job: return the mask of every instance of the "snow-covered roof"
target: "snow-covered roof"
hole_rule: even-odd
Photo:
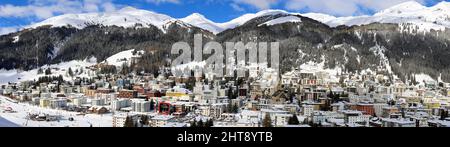
[[[155,120],[159,120],[166,121],[171,119],[175,117],[174,116],[168,115],[157,115],[152,118],[150,119]]]

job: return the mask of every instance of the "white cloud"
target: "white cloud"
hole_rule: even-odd
[[[268,9],[272,7],[271,6],[275,4],[281,0],[232,0],[235,2],[233,3],[240,4],[245,4],[250,5],[260,10]]]
[[[107,11],[112,11],[116,10],[117,6],[110,1],[112,0],[30,0],[28,5],[14,5],[8,4],[4,5],[0,5],[0,17],[17,17],[21,18],[26,17],[35,17],[38,19],[45,19],[59,14],[76,13],[92,12]]]
[[[103,7],[105,12],[112,12],[117,10],[117,8],[114,4],[110,2],[105,2],[107,3],[102,4],[102,8]]]
[[[230,5],[234,10],[239,11],[245,11],[245,9],[240,6],[239,5],[235,3],[231,3]]]
[[[180,4],[180,0],[146,0],[146,2],[157,4],[164,3],[169,3]]]
[[[18,31],[20,29],[17,27],[0,27],[0,35],[3,35]]]
[[[307,10],[312,12],[325,13],[333,15],[342,16],[359,15],[363,14],[367,14],[366,10],[368,10],[376,12],[385,9],[394,5],[412,0],[288,0],[285,4],[286,9],[293,10]],[[425,0],[415,0],[423,4],[425,3]],[[365,9],[364,11],[361,8]]]

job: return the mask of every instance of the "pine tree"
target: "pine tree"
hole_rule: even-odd
[[[141,118],[141,123],[144,125],[148,125],[149,124],[148,121],[149,119],[147,115],[143,115],[139,118]]]
[[[269,113],[266,113],[266,114],[263,120],[263,127],[274,127],[272,125],[272,121]]]
[[[445,120],[446,117],[447,119],[448,111],[443,110],[445,109],[441,109],[440,112],[440,120]]]
[[[155,105],[154,107],[155,103],[153,99],[150,101],[150,110],[154,110],[154,109]]]
[[[237,104],[233,105],[232,112],[234,113],[238,113],[238,109],[239,109],[237,105],[235,105]]]
[[[68,75],[71,77],[75,76],[74,75],[74,74],[71,68],[69,67],[68,71]]]
[[[38,76],[40,74],[43,74],[44,73],[42,68],[39,68],[37,72]]]
[[[45,75],[51,75],[52,73],[51,74],[51,69],[49,68],[48,67],[45,71]]]
[[[214,126],[214,123],[212,119],[209,119],[206,124],[206,127],[210,127]]]
[[[334,94],[332,90],[330,88],[330,92],[328,96],[330,98],[334,98]]]
[[[300,124],[298,119],[297,116],[298,115],[293,114],[293,115],[290,119],[289,117],[288,124],[291,125],[296,125]]]
[[[227,106],[227,110],[226,108],[227,113],[232,113],[233,111],[232,112],[233,106],[231,102],[231,99]]]
[[[197,124],[198,127],[205,127],[205,125],[203,121],[202,120],[201,118],[200,120]]]
[[[190,127],[197,127],[197,123],[195,119],[194,119],[193,123],[192,121]]]
[[[124,75],[126,75],[130,73],[130,68],[127,63],[123,63],[122,66],[121,74],[122,73]]]
[[[124,124],[124,127],[135,127],[135,125],[132,118],[130,117],[132,116],[127,116]]]

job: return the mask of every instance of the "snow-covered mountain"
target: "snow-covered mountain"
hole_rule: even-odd
[[[116,12],[102,13],[69,14],[53,17],[39,23],[34,24],[28,27],[34,28],[39,26],[50,25],[57,27],[65,26],[69,25],[80,29],[90,25],[97,24],[107,26],[135,27],[138,23],[143,27],[155,26],[165,32],[165,26],[177,20],[179,20],[192,25],[209,31],[216,34],[228,29],[232,29],[245,23],[255,18],[263,16],[281,14],[300,15],[311,18],[326,24],[332,27],[343,25],[351,26],[368,24],[376,22],[381,23],[412,24],[419,30],[442,30],[446,28],[450,28],[450,2],[443,1],[432,7],[426,7],[415,1],[411,1],[396,5],[387,9],[381,11],[371,16],[363,16],[335,17],[330,15],[317,13],[308,13],[304,14],[294,13],[290,13],[283,10],[266,10],[256,13],[249,13],[227,22],[219,23],[211,21],[199,13],[195,13],[184,18],[176,19],[166,15],[144,10],[137,9],[132,7],[126,7]],[[288,20],[287,22],[297,21],[295,20]]]
[[[312,18],[327,24],[332,27],[340,25],[348,25],[346,26],[361,25],[368,24],[377,22],[380,23],[385,23],[406,24],[413,25],[417,29],[423,31],[428,31],[432,29],[437,30],[443,30],[446,28],[450,28],[450,2],[441,2],[434,6],[430,7],[426,7],[415,1],[412,1],[399,4],[384,10],[377,13],[372,16],[361,16],[341,17],[333,19],[322,19],[323,15],[316,18],[313,15]]]
[[[126,7],[118,11],[106,13],[95,13],[73,14],[67,14],[54,17],[48,19],[38,23],[29,26],[26,28],[35,28],[41,26],[51,26],[55,27],[70,26],[80,29],[82,29],[90,25],[116,26],[125,27],[134,27],[138,25],[140,27],[148,27],[151,25],[155,26],[164,32],[166,31],[166,26],[178,20],[183,22],[209,31],[216,34],[228,29],[232,29],[236,27],[244,24],[248,21],[252,19],[257,17],[269,15],[284,14],[289,14],[288,12],[281,10],[266,10],[256,13],[251,13],[243,15],[237,18],[227,22],[221,23],[217,23],[210,20],[201,14],[197,13],[194,13],[184,18],[176,19],[166,15],[157,13],[150,11],[137,9],[132,7]]]
[[[70,14],[62,15],[50,18],[39,23],[34,24],[28,27],[33,28],[41,26],[50,25],[54,27],[69,26],[69,25],[76,28],[81,29],[87,26],[92,25],[116,26],[125,27],[133,27],[137,25],[143,25],[140,27],[149,27],[150,24],[164,31],[164,26],[171,22],[175,21],[176,19],[166,15],[153,12],[145,10],[141,10],[131,7],[126,7],[122,9],[115,12],[103,13],[96,13],[74,14]]]
[[[291,14],[287,12],[282,10],[265,10],[257,13],[253,13],[245,14],[239,17],[227,22],[221,23],[217,23],[210,20],[206,18],[202,15],[198,13],[195,13],[185,18],[179,19],[184,22],[192,25],[212,32],[216,34],[228,29],[232,29],[236,27],[244,24],[250,20],[258,17],[270,15],[283,14]]]

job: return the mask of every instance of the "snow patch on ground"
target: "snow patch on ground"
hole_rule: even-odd
[[[123,51],[111,56],[112,57],[107,58],[103,63],[106,63],[110,65],[118,66],[122,66],[124,63],[130,65],[131,63],[131,59],[133,58],[140,57],[146,52],[142,51],[137,51],[135,55],[133,55],[133,52],[136,50],[134,49],[130,49],[132,50]]]
[[[40,77],[47,76],[57,76],[62,75],[65,81],[66,80],[71,80],[72,78],[66,73],[68,73],[68,69],[71,68],[74,73],[77,69],[79,71],[83,70],[83,72],[75,76],[80,77],[89,77],[89,74],[94,74],[94,72],[87,69],[84,67],[88,67],[97,64],[96,62],[90,62],[92,61],[96,61],[96,59],[90,58],[90,59],[82,61],[78,60],[74,60],[69,62],[63,62],[58,64],[48,65],[43,66],[40,68],[44,70],[50,67],[52,75],[39,74],[38,76],[38,69],[28,70],[30,71],[10,70],[3,70],[5,69],[0,70],[0,84],[7,84],[8,82],[12,82],[12,83],[24,81],[36,80]]]
[[[13,39],[12,43],[17,43],[20,39],[20,35],[13,37]]]
[[[320,22],[328,22],[333,20],[337,18],[334,16],[329,15],[325,14],[317,13],[307,13],[305,14],[300,14],[303,16],[316,20]]]
[[[423,82],[433,82],[437,80],[435,80],[430,76],[426,74],[420,73],[422,74],[416,74],[414,75],[417,82],[418,82],[423,85],[426,84]]]
[[[283,17],[268,21],[262,24],[258,25],[259,26],[265,25],[270,26],[278,24],[281,24],[289,22],[301,22],[301,19],[299,17],[293,16],[286,16],[288,17]]]
[[[308,62],[301,65],[300,66],[300,71],[303,72],[311,73],[322,72],[328,73],[329,77],[330,76],[327,82],[339,82],[339,78],[335,77],[343,71],[341,67],[336,67],[333,69],[329,69],[325,68],[325,58],[326,57],[322,56],[322,62],[318,63],[311,61]]]

